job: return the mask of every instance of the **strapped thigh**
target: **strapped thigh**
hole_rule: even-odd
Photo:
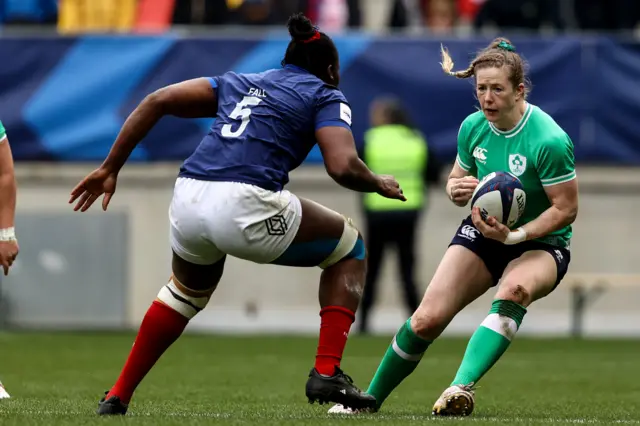
[[[359,235],[358,231],[353,224],[351,219],[345,217],[345,223],[342,236],[335,247],[332,253],[328,255],[326,259],[319,264],[320,268],[324,269],[336,263],[349,255],[353,251],[357,244]]]
[[[283,254],[271,263],[280,265],[291,266],[318,266],[324,269],[346,258],[351,258],[364,259],[365,255],[365,248],[363,240],[359,237],[359,233],[351,219],[345,217],[344,222],[343,233],[339,239],[335,238],[320,239],[312,241],[291,244]]]

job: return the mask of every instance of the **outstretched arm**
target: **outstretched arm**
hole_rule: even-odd
[[[387,198],[397,199],[402,201],[406,200],[398,183],[393,176],[383,175],[378,175],[372,172],[359,157],[351,130],[342,126],[325,126],[316,130],[316,138],[322,153],[327,172],[337,183],[346,188],[354,191],[371,193],[375,192]]]
[[[326,169],[331,178],[341,185],[348,189],[360,192],[376,192],[380,187],[380,177],[372,172],[359,157],[353,136],[350,130],[344,127],[336,126],[329,126],[320,128],[316,132],[316,138],[321,151]]]
[[[108,155],[102,165],[87,176],[72,190],[69,203],[73,203],[77,200],[74,210],[87,211],[96,200],[103,194],[105,195],[102,204],[103,210],[106,210],[116,189],[117,177],[119,172],[134,149],[137,145],[163,116],[170,115],[182,118],[194,118],[215,117],[217,110],[217,100],[214,81],[206,78],[199,78],[164,87],[147,96],[130,115],[125,122]]]
[[[215,117],[217,110],[217,99],[214,87],[210,79],[206,78],[197,78],[164,87],[148,95],[128,117],[114,143],[108,156],[103,163],[102,167],[116,173],[121,169],[133,150],[163,116],[168,115],[184,118],[194,118]]]

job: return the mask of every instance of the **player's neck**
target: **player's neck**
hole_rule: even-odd
[[[495,127],[502,131],[508,131],[514,129],[520,121],[524,115],[526,108],[526,101],[522,100],[518,101],[512,111],[501,120],[495,123]]]

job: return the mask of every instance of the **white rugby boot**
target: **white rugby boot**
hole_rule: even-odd
[[[1,382],[0,383],[0,399],[9,399],[10,397],[10,396],[5,389]]]
[[[469,385],[455,385],[451,386],[445,390],[435,403],[433,407],[432,414],[438,416],[469,416],[473,411],[475,402],[474,397],[474,393],[472,388],[473,384]]]
[[[328,410],[329,415],[330,414],[343,414],[348,415],[357,414],[357,411],[352,409],[348,407],[344,407],[344,406],[340,404],[336,404]]]
[[[353,415],[365,413],[372,413],[378,410],[370,408],[360,409],[355,410],[344,406],[340,404],[336,404],[328,410],[328,414],[332,414]]]

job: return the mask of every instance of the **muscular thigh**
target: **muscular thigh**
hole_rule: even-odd
[[[534,301],[546,296],[555,288],[558,277],[558,269],[557,264],[550,252],[543,250],[533,250],[525,252],[520,256],[507,264],[495,298],[511,300],[526,307]]]
[[[325,239],[339,239],[342,235],[345,221],[345,217],[337,212],[322,205],[314,201],[304,198],[300,198],[302,210],[302,219],[297,233],[293,241],[293,244],[307,243]]]
[[[362,260],[365,256],[364,244],[351,220],[336,212],[318,203],[308,199],[300,198],[302,216],[299,228],[291,244],[283,254],[271,263],[290,266],[317,266],[335,253],[344,252],[340,257],[351,255]]]

